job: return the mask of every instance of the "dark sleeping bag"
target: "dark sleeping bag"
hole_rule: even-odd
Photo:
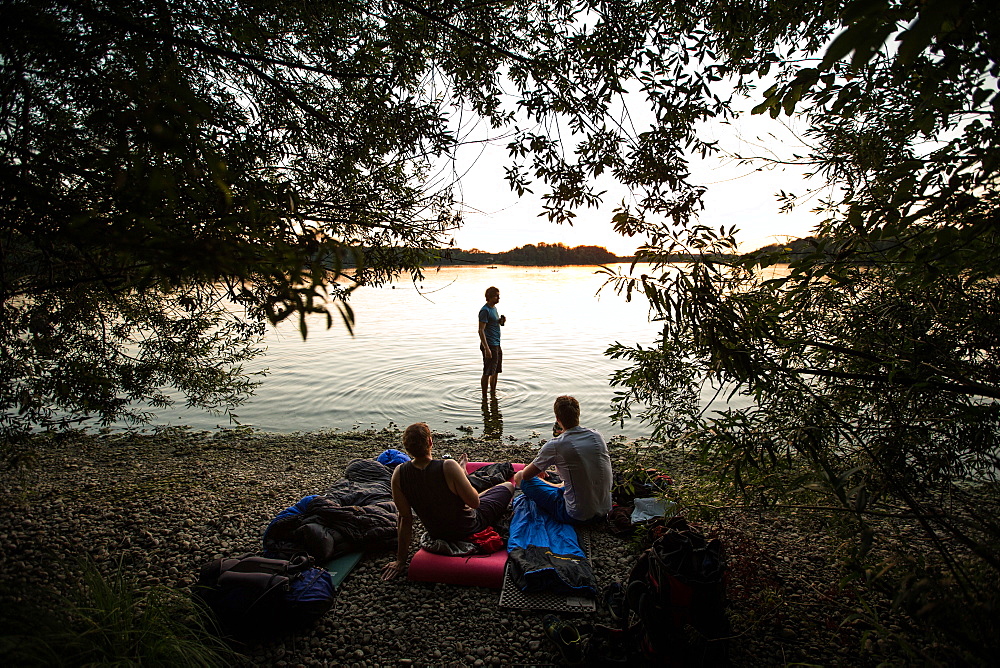
[[[355,459],[348,464],[343,478],[334,482],[324,495],[309,495],[284,510],[273,519],[265,531],[263,539],[264,556],[286,559],[304,551],[321,564],[349,552],[396,549],[398,512],[391,498],[391,470],[375,460]]]
[[[509,549],[509,559],[515,584],[521,591],[529,593],[548,592],[589,597],[596,597],[596,581],[589,562],[580,546],[575,527],[558,521],[542,510],[526,496],[522,495],[513,501],[514,511],[510,526]]]
[[[398,513],[395,504],[390,501],[362,506],[340,506],[331,498],[319,496],[304,497],[294,506],[282,512],[266,529],[263,539],[264,555],[273,558],[286,558],[304,551],[320,563],[325,563],[334,558],[352,552],[396,549]],[[301,507],[301,513],[290,512]]]
[[[499,462],[485,465],[468,474],[468,479],[476,491],[480,493],[487,489],[507,481],[512,478],[515,472],[512,464],[508,462]]]
[[[343,506],[364,506],[383,502],[392,501],[391,490],[392,469],[375,460],[365,459],[356,459],[349,462],[345,469],[344,476],[332,484],[322,495]]]

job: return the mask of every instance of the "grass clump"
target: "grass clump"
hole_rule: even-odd
[[[0,638],[0,664],[23,666],[193,666],[209,668],[232,665],[239,656],[216,635],[191,597],[179,590],[158,586],[142,590],[120,560],[110,577],[105,577],[93,561],[80,563],[82,576],[68,594],[52,596],[48,606],[36,600],[20,609],[12,606],[2,613],[3,634]]]

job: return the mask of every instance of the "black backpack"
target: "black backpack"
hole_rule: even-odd
[[[214,614],[222,632],[238,640],[264,639],[284,632],[294,632],[309,626],[326,613],[334,604],[336,592],[330,573],[326,569],[315,567],[313,558],[303,554],[289,560],[273,559],[250,555],[238,558],[217,559],[203,565],[194,592]]]
[[[726,638],[730,635],[730,626],[725,611],[725,557],[722,543],[717,539],[707,540],[697,528],[690,526],[684,518],[674,517],[665,522],[651,546],[643,552],[631,571],[625,587],[625,612],[623,622],[639,641],[645,660],[653,665],[690,666],[717,666],[727,664]]]

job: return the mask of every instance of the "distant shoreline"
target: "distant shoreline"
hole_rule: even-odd
[[[596,266],[608,264],[635,262],[637,255],[618,256],[601,246],[583,246],[569,247],[562,244],[549,244],[541,243],[523,246],[502,252],[489,252],[476,249],[428,248],[412,250],[422,253],[427,257],[422,266]],[[714,261],[722,261],[739,255],[714,255],[708,256],[685,253],[679,253],[660,257],[660,261],[684,263],[708,259]],[[339,267],[356,267],[355,258],[345,254],[340,260]]]

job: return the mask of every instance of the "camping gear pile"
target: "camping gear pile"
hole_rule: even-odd
[[[324,568],[316,567],[313,558],[303,554],[290,559],[272,559],[251,555],[235,558],[216,559],[203,565],[195,592],[214,614],[221,632],[227,636],[242,642],[306,628],[325,614],[335,603],[336,590],[330,572]]]
[[[334,605],[339,584],[366,550],[395,550],[398,512],[391,496],[391,468],[377,460],[355,459],[347,465],[344,476],[321,495],[309,495],[279,513],[268,525],[262,539],[263,554],[216,559],[203,565],[194,592],[212,613],[222,634],[240,642],[254,642],[305,629],[329,611]]]
[[[571,665],[721,666],[727,664],[727,639],[731,632],[725,609],[725,554],[720,540],[707,538],[701,530],[680,516],[668,519],[659,519],[647,526],[653,538],[651,545],[643,551],[624,583],[611,583],[604,590],[602,602],[617,622],[615,626],[582,623],[577,625],[550,615],[543,620],[543,630],[562,655],[564,662]]]

